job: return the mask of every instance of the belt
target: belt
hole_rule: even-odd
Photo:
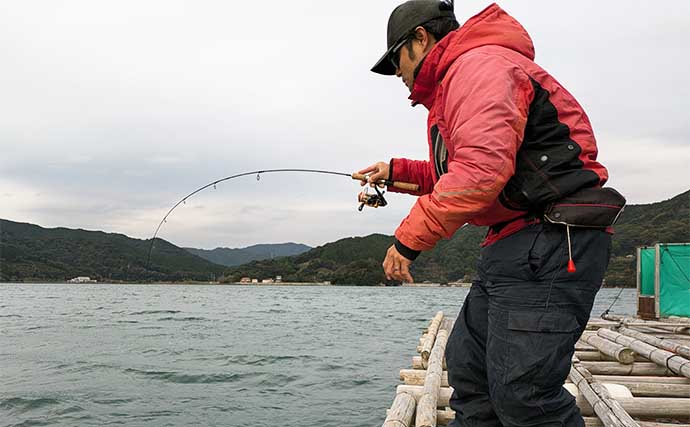
[[[525,215],[506,221],[494,224],[489,227],[489,232],[494,234],[498,234],[502,230],[508,225],[516,221],[522,220],[524,221],[541,220],[543,214],[534,213],[530,213]]]

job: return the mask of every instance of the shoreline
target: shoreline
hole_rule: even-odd
[[[350,284],[329,284],[322,282],[292,282],[270,283],[249,283],[231,282],[227,283],[213,282],[109,282],[87,283],[71,283],[64,281],[55,282],[45,281],[26,281],[22,282],[0,282],[0,285],[19,285],[23,284],[30,285],[71,285],[80,286],[89,285],[93,286],[104,285],[139,285],[143,286],[150,285],[194,286],[202,285],[207,286],[229,286],[252,287],[326,287],[376,287],[399,288],[467,288],[471,287],[471,283],[454,282],[441,284],[437,282],[429,283],[420,283],[406,284],[394,286],[383,286],[380,284],[360,285]],[[635,286],[602,286],[602,289],[635,289]]]

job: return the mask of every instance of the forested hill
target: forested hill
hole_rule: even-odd
[[[299,255],[251,262],[237,267],[228,267],[212,263],[166,241],[157,238],[149,269],[145,268],[150,241],[135,239],[119,234],[61,228],[46,229],[35,225],[4,220],[0,220],[0,281],[25,281],[30,280],[63,281],[78,276],[90,276],[101,281],[206,281],[226,275],[225,281],[235,281],[246,276],[261,279],[282,276],[284,281],[330,281],[335,284],[374,285],[384,281],[381,264],[387,249],[393,242],[393,237],[379,234],[362,237],[345,238],[310,250]],[[609,285],[635,285],[635,247],[660,242],[690,242],[690,190],[669,200],[651,204],[627,206],[615,228],[613,257],[606,278]],[[446,282],[468,279],[474,272],[480,243],[485,233],[483,228],[467,227],[457,232],[453,239],[441,241],[433,251],[423,253],[413,265],[413,275],[417,281]]]
[[[621,255],[633,254],[637,246],[651,245],[657,243],[690,242],[690,191],[687,191],[668,200],[651,204],[635,205],[630,205],[626,207],[615,227],[616,233],[614,240],[614,254]]]
[[[291,243],[282,243],[278,244],[260,244],[242,248],[231,248],[221,247],[211,250],[191,248],[184,248],[188,251],[200,257],[217,264],[228,266],[235,266],[247,263],[256,260],[271,259],[279,257],[298,255],[308,251],[311,247],[303,244]]]
[[[207,281],[221,275],[226,267],[206,261],[162,239],[157,239],[152,253],[150,265],[146,268],[147,257],[150,245],[150,240],[133,239],[121,234],[63,228],[44,228],[36,225],[5,220],[0,219],[0,281],[63,281],[79,276],[89,276],[100,281],[181,281],[190,280]]]
[[[237,280],[241,277],[267,278],[282,275],[284,280],[321,282],[327,280],[337,284],[377,284],[385,281],[381,267],[386,250],[393,243],[393,237],[376,234],[371,236],[344,239],[318,247],[298,256],[274,260],[258,261],[230,269],[227,274],[228,280]],[[621,285],[634,286],[636,265],[633,256],[637,246],[650,245],[659,242],[690,242],[690,190],[669,200],[650,204],[627,206],[616,225],[612,258],[606,279],[608,285]],[[416,281],[446,282],[469,279],[474,272],[480,244],[486,231],[483,227],[466,227],[456,233],[452,239],[441,241],[433,251],[424,253],[413,263],[412,272]]]

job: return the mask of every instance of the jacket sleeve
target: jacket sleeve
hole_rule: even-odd
[[[419,185],[419,191],[412,191],[400,189],[390,186],[387,190],[391,192],[405,193],[419,196],[431,193],[434,185],[433,179],[431,161],[413,160],[402,158],[392,158],[389,164],[390,170],[389,179],[392,181],[406,182]]]
[[[480,53],[470,54],[452,66],[438,90],[441,110],[439,122],[447,131],[449,142],[447,146],[452,152],[448,165],[448,172],[439,179],[430,195],[421,196],[395,232],[397,244],[415,251],[431,250],[440,238],[450,238],[458,228],[487,209],[492,204],[515,171],[516,154],[523,138],[529,107],[534,93],[529,77],[521,69],[502,57]]]

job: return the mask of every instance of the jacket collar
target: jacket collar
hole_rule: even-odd
[[[513,50],[533,60],[535,55],[532,40],[522,25],[506,12],[494,3],[470,19],[460,28],[450,33],[439,42],[434,45],[424,59],[418,74],[415,79],[414,86],[409,98],[413,105],[422,104],[428,109],[432,107],[437,87],[454,61],[460,56],[470,50],[484,45],[499,45]]]

